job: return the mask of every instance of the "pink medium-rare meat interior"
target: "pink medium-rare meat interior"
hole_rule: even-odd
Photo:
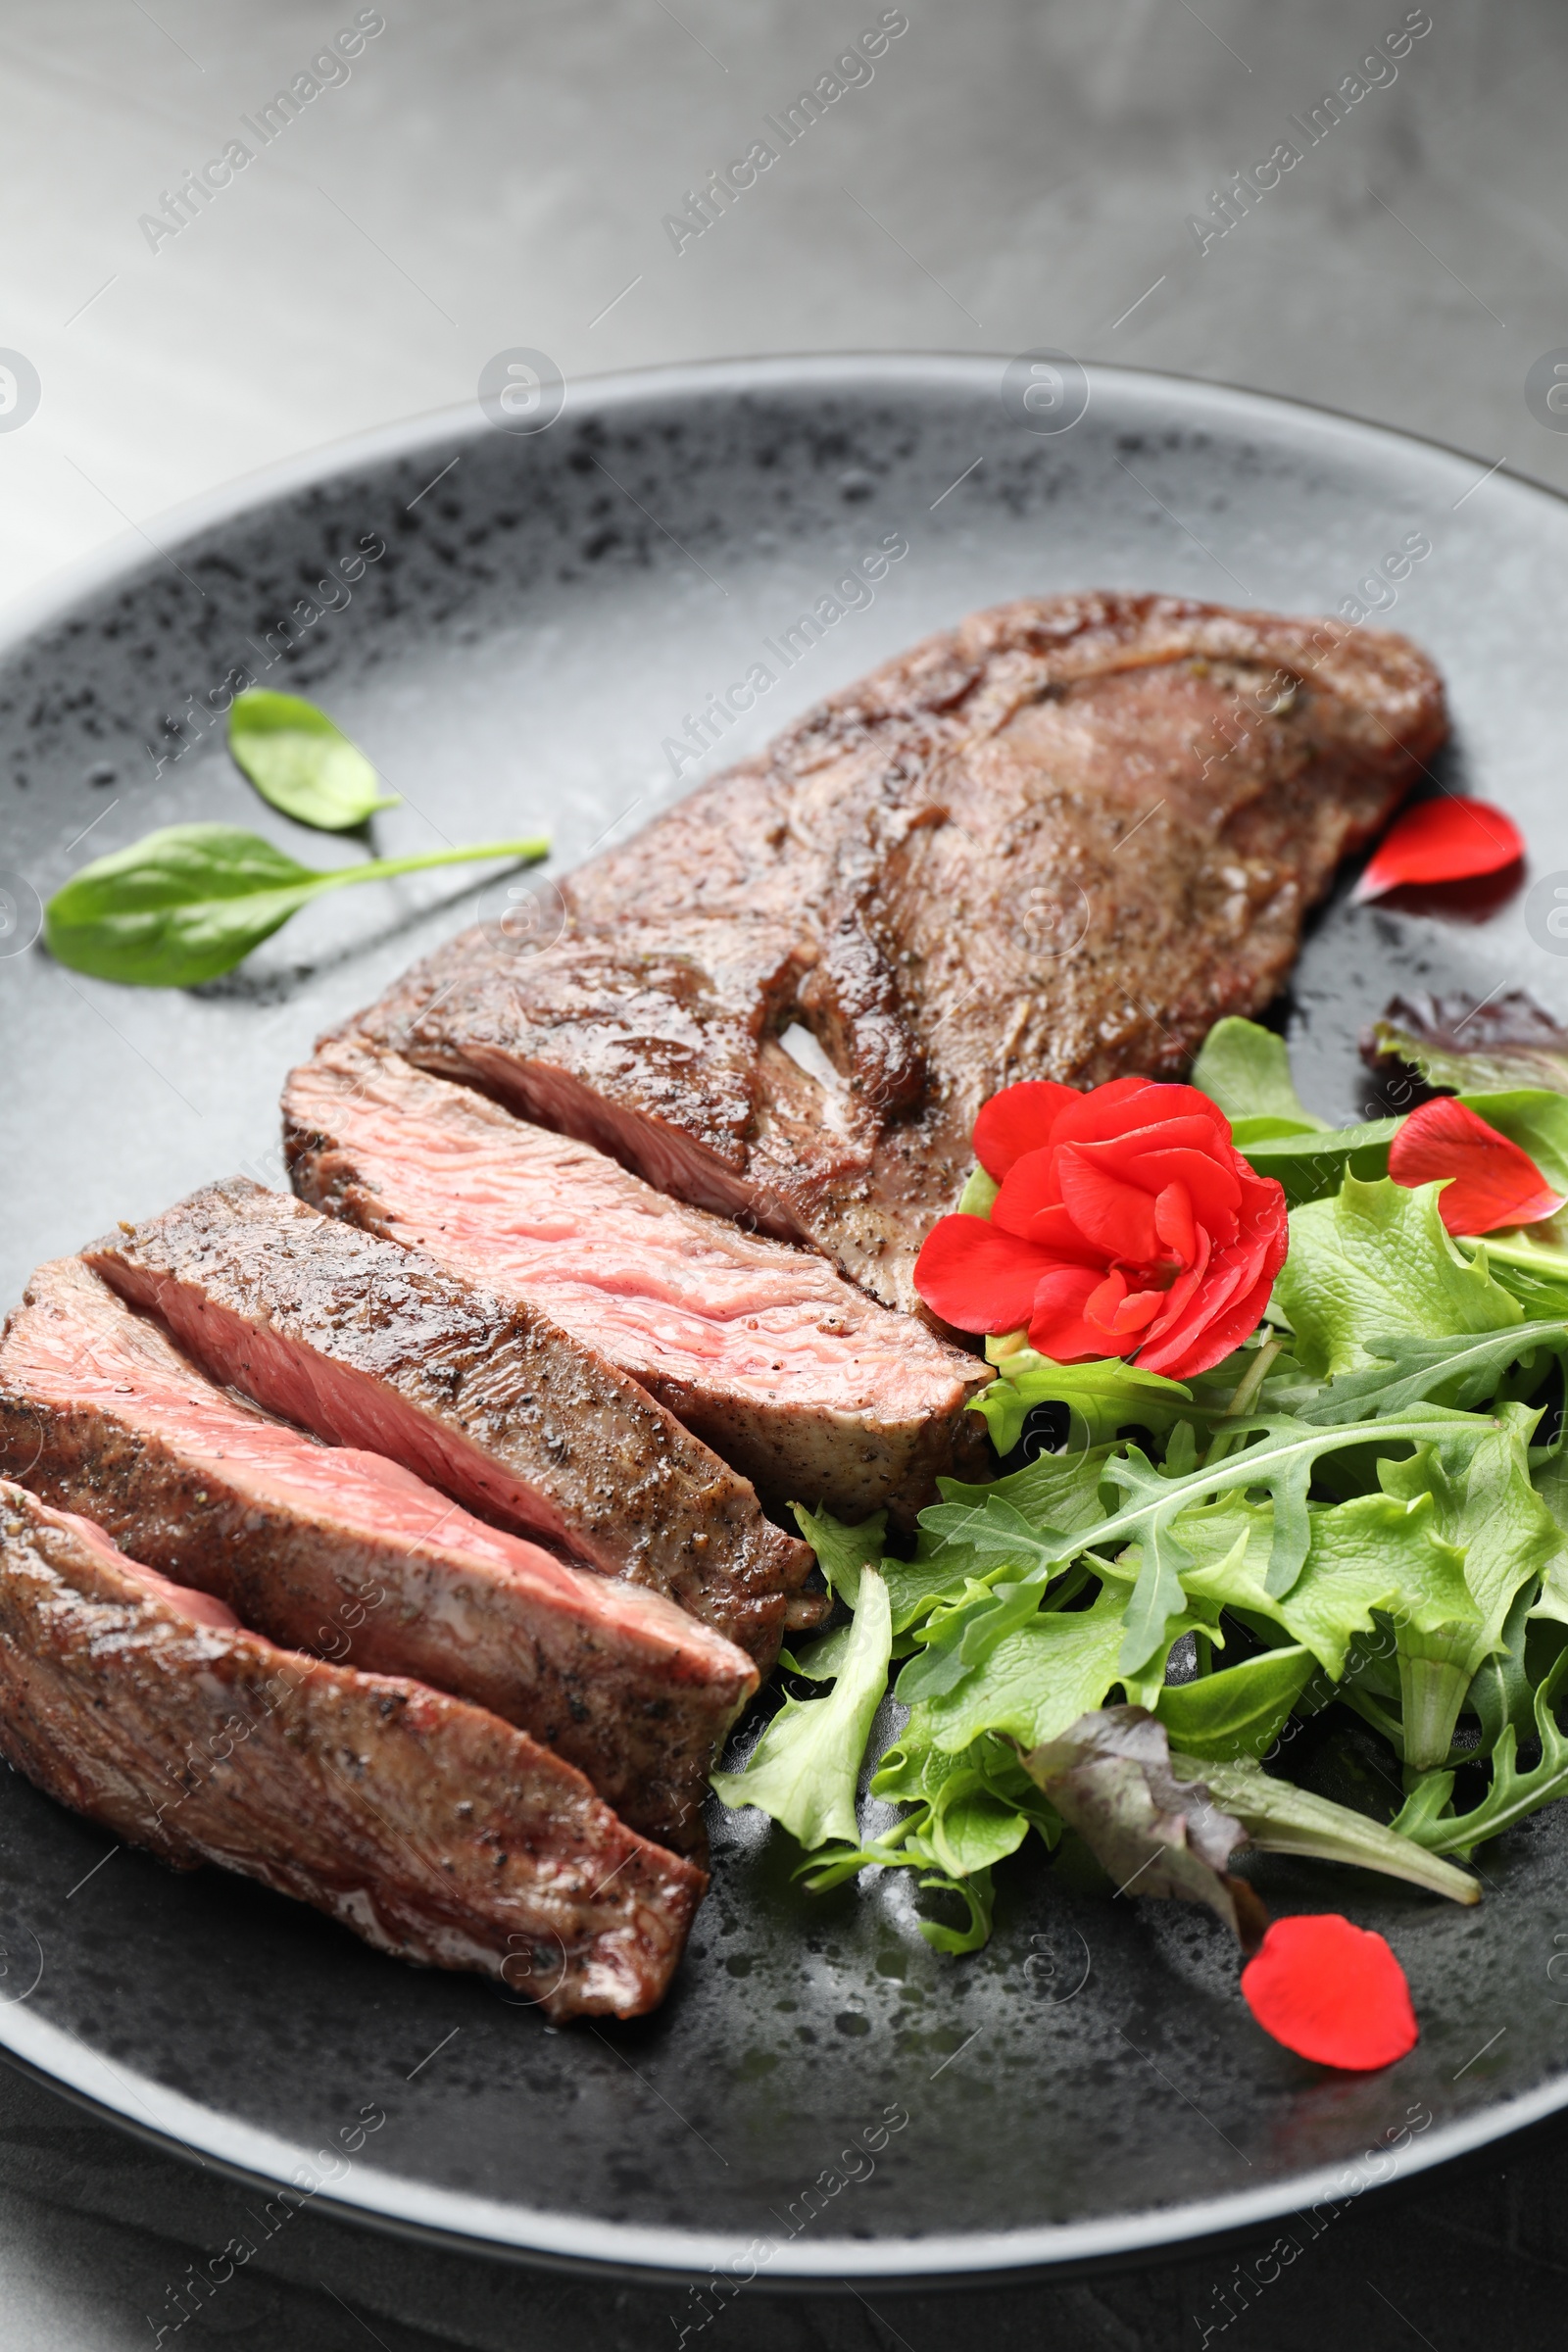
[[[363,1449],[364,1458],[395,1471],[401,1462],[419,1474],[409,1482],[422,1495],[434,1487],[465,1498],[516,1534],[541,1536],[574,1549],[570,1532],[543,1494],[509,1475],[504,1465],[415,1409],[384,1383],[292,1340],[272,1327],[203,1297],[193,1286],[172,1278],[160,1279],[125,1261],[105,1259],[101,1272],[131,1304],[158,1318],[215,1382],[232,1384],[271,1412],[328,1441],[335,1457],[343,1449]]]
[[[173,1581],[122,1552],[100,1527],[80,1514],[37,1502],[34,1507],[52,1523],[68,1528],[109,1565],[132,1579],[153,1597],[197,1624],[219,1631],[244,1631],[240,1618],[219,1597]]]
[[[323,1444],[301,1429],[247,1406],[183,1364],[156,1325],[132,1310],[87,1321],[69,1312],[78,1285],[97,1286],[97,1277],[75,1260],[40,1268],[32,1287],[39,1299],[59,1311],[24,1310],[11,1320],[0,1358],[6,1381],[71,1410],[99,1401],[116,1418],[141,1418],[192,1457],[221,1465],[225,1479],[252,1485],[260,1496],[420,1549],[432,1547],[479,1561],[529,1592],[617,1631],[633,1618],[641,1635],[674,1652],[729,1649],[662,1594],[617,1585],[570,1567],[531,1543],[486,1523],[384,1454],[348,1445]]]
[[[426,1246],[481,1282],[516,1288],[543,1303],[558,1322],[618,1362],[706,1385],[714,1379],[760,1404],[900,1422],[954,1411],[984,1367],[867,1298],[815,1253],[756,1238],[658,1192],[592,1146],[507,1115],[482,1099],[402,1062],[339,1041],[293,1073],[285,1099],[291,1122],[308,1133],[316,1116],[386,1206],[380,1228],[406,1244]]]

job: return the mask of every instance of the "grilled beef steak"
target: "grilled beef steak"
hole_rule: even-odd
[[[0,1751],[48,1794],[180,1869],[211,1860],[325,1911],[380,1949],[428,1965],[481,1972],[537,1998],[549,2017],[643,2014],[662,1998],[707,1882],[701,1870],[628,1831],[570,1765],[487,1711],[405,1681],[309,1659],[238,1627],[206,1595],[184,1592],[120,1554],[99,1529],[0,1482]]]
[[[986,1366],[868,1299],[815,1253],[753,1236],[655,1190],[594,1148],[517,1119],[485,1099],[355,1040],[336,1040],[291,1075],[283,1096],[287,1152],[297,1191],[315,1205],[430,1255],[472,1280],[535,1307],[627,1373],[750,1478],[774,1506],[794,1498],[856,1522],[890,1502],[906,1518],[937,1495],[933,1477],[977,1453],[985,1432],[963,1401],[992,1376]]]
[[[1338,860],[1380,825],[1447,732],[1440,678],[1415,649],[1394,635],[1156,598],[1104,594],[1022,602],[978,614],[829,699],[758,759],[706,785],[628,844],[603,853],[564,884],[569,928],[557,946],[532,954],[493,926],[469,932],[417,967],[349,1027],[615,1155],[664,1190],[819,1249],[887,1303],[911,1306],[910,1266],[924,1233],[961,1186],[975,1111],[1001,1086],[1033,1076],[1088,1085],[1125,1074],[1177,1075],[1217,1016],[1257,1011],[1276,992]]]
[[[760,1665],[771,1664],[786,1621],[812,1622],[819,1604],[796,1592],[812,1564],[809,1549],[765,1521],[752,1489],[624,1375],[540,1313],[472,1284],[422,1254],[323,1216],[303,1202],[238,1178],[206,1188],[158,1217],[105,1239],[82,1255],[131,1304],[156,1315],[208,1375],[330,1442],[388,1455],[499,1526],[558,1544],[589,1567],[659,1591],[743,1647]]]
[[[706,1781],[717,1743],[758,1681],[748,1656],[661,1595],[565,1565],[530,1543],[488,1526],[383,1455],[324,1445],[214,1388],[150,1320],[131,1309],[77,1258],[40,1267],[0,1341],[0,1468],[54,1504],[88,1515],[136,1560],[219,1597],[268,1638],[381,1673],[411,1675],[488,1708],[566,1757],[634,1828],[683,1851],[701,1845]]]

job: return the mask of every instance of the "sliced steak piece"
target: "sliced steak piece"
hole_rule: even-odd
[[[564,884],[569,928],[557,946],[531,954],[491,925],[437,953],[348,1027],[608,1150],[665,1189],[814,1245],[885,1302],[911,1306],[910,1270],[920,1240],[962,1184],[975,1111],[1000,1086],[1033,1076],[1088,1085],[1129,1073],[1177,1076],[1216,1017],[1259,1010],[1277,991],[1297,952],[1303,913],[1326,890],[1338,860],[1375,832],[1447,733],[1442,685],[1430,662],[1393,634],[1109,592],[1022,602],[977,614],[819,705],[760,757],[704,786],[630,842],[604,852]],[[681,1004],[723,1010],[722,1051],[690,1046],[677,1090],[666,1082],[671,959],[679,956]]]
[[[770,1666],[786,1623],[813,1622],[821,1604],[798,1592],[812,1563],[808,1548],[766,1522],[752,1489],[629,1379],[542,1314],[471,1283],[424,1255],[326,1217],[301,1201],[236,1177],[89,1248],[83,1257],[123,1298],[158,1317],[209,1376],[332,1443],[386,1454],[500,1527],[554,1543],[590,1568],[659,1591]]]
[[[213,1387],[151,1320],[131,1309],[77,1258],[40,1267],[0,1339],[0,1467],[54,1504],[88,1515],[139,1562],[220,1598],[269,1639],[377,1672],[410,1675],[486,1707],[566,1757],[634,1828],[685,1852],[701,1845],[705,1786],[717,1743],[758,1681],[748,1655],[659,1594],[570,1567],[527,1542],[483,1523],[384,1455],[325,1445]]]
[[[317,1206],[426,1253],[474,1281],[537,1308],[638,1381],[779,1505],[793,1498],[855,1522],[891,1503],[905,1520],[936,1496],[935,1474],[955,1468],[955,1448],[983,1475],[983,1423],[963,1411],[966,1397],[993,1376],[987,1366],[869,1299],[814,1253],[755,1236],[658,1192],[594,1148],[514,1118],[484,1098],[356,1040],[335,1040],[291,1075],[284,1092],[285,1141],[296,1189]]]
[[[212,1861],[326,1912],[378,1948],[424,1965],[476,1971],[537,1995],[548,2016],[643,2014],[663,1998],[707,1880],[698,1868],[628,1831],[572,1766],[487,1711],[410,1682],[309,1659],[238,1627],[205,1595],[184,1592],[121,1554],[95,1526],[0,1481],[0,1752],[48,1794],[179,1869]]]

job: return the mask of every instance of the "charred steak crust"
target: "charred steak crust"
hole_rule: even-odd
[[[937,1496],[936,1475],[967,1465],[984,1426],[963,1408],[990,1368],[872,1300],[814,1252],[758,1236],[655,1190],[596,1148],[516,1118],[484,1098],[355,1039],[338,1039],[290,1075],[283,1098],[286,1153],[297,1192],[317,1207],[428,1254],[479,1283],[537,1307],[619,1366],[756,1485],[771,1508],[797,1500],[856,1523],[887,1505],[903,1525]]]
[[[179,1869],[212,1861],[322,1910],[382,1950],[424,1965],[477,1971],[538,1997],[549,2017],[644,2014],[663,1997],[707,1881],[700,1869],[628,1831],[569,1765],[486,1711],[409,1682],[308,1659],[247,1632],[199,1623],[178,1607],[178,1594],[153,1591],[96,1529],[0,1482],[0,1751],[45,1792]]]
[[[274,1641],[375,1672],[412,1676],[491,1710],[570,1761],[632,1827],[681,1851],[701,1850],[707,1779],[719,1740],[758,1682],[747,1655],[658,1594],[574,1568],[486,1525],[383,1458],[320,1444],[213,1387],[149,1319],[132,1310],[78,1259],[39,1267],[0,1339],[0,1471],[24,1479],[43,1500],[89,1517],[136,1561],[224,1601],[244,1623]]]
[[[586,1566],[661,1592],[746,1650],[761,1668],[772,1664],[792,1602],[813,1562],[807,1546],[766,1522],[753,1490],[638,1387],[541,1314],[457,1277],[424,1255],[327,1218],[301,1201],[235,1177],[85,1250],[84,1260],[131,1304],[157,1316],[209,1376],[334,1443],[385,1453],[495,1524],[559,1544]],[[814,1605],[803,1594],[794,1604],[809,1620]]]
[[[887,1303],[914,1306],[909,1271],[921,1238],[961,1183],[975,1111],[1000,1086],[1032,1076],[1087,1085],[1129,1073],[1177,1076],[1218,1016],[1258,1011],[1276,992],[1339,859],[1375,832],[1448,731],[1441,681],[1420,653],[1396,635],[1163,598],[1107,593],[1023,601],[976,614],[827,700],[758,758],[704,786],[627,844],[603,853],[564,884],[570,926],[558,946],[529,955],[493,926],[469,932],[415,969],[348,1027],[612,1152],[665,1190],[815,1246]],[[831,1081],[786,1050],[791,1029],[807,1030],[831,1066]],[[685,956],[677,992],[665,979],[671,956]]]

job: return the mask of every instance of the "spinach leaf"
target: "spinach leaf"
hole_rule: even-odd
[[[261,836],[215,822],[162,827],[128,848],[89,862],[46,906],[44,939],[53,956],[69,967],[100,978],[148,987],[191,987],[228,971],[311,900],[342,887],[448,864],[495,859],[533,860],[548,855],[549,841],[540,838],[361,862],[322,872],[304,866]]]
[[[375,811],[398,805],[397,796],[381,796],[376,772],[368,759],[324,713],[305,699],[255,687],[236,697],[229,713],[228,742],[232,757],[266,801],[300,823],[323,830],[344,830],[363,824]]]
[[[874,1567],[861,1568],[852,1639],[844,1652],[831,1695],[807,1702],[789,1697],[767,1725],[741,1773],[713,1773],[710,1784],[727,1808],[756,1805],[782,1824],[808,1850],[830,1838],[857,1842],[856,1791],[859,1767],[873,1719],[885,1691],[891,1645],[891,1622],[886,1586]]]
[[[1524,1320],[1518,1302],[1490,1276],[1483,1253],[1472,1263],[1458,1249],[1442,1224],[1437,1184],[1408,1189],[1386,1180],[1363,1184],[1351,1173],[1336,1196],[1292,1210],[1289,1254],[1276,1284],[1275,1298],[1295,1331],[1297,1355],[1307,1372],[1338,1374],[1363,1369],[1376,1354],[1376,1343],[1390,1332],[1437,1339],[1500,1330]]]

